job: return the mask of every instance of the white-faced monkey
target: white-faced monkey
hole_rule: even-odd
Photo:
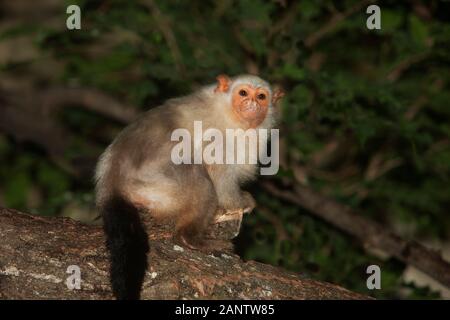
[[[187,96],[169,100],[161,106],[151,109],[122,131],[100,157],[96,171],[96,203],[103,217],[106,242],[110,257],[110,274],[113,293],[119,299],[138,299],[147,265],[148,239],[140,214],[149,214],[155,219],[168,219],[175,223],[175,239],[184,247],[213,250],[220,242],[205,238],[206,230],[218,212],[238,210],[252,211],[256,203],[250,194],[241,190],[239,185],[255,177],[258,167],[254,164],[175,164],[171,159],[172,149],[177,142],[171,140],[172,131],[183,127],[193,134],[194,121],[202,121],[203,128],[216,128],[225,134],[225,129],[270,129],[274,124],[274,105],[284,94],[279,90],[273,90],[267,82],[256,76],[243,75],[232,78],[220,74],[216,84],[206,86]]]

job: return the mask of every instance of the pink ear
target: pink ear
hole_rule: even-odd
[[[217,86],[215,89],[215,92],[221,92],[223,93],[228,91],[230,86],[231,81],[229,77],[227,75],[223,74],[220,75],[216,77],[217,81],[218,81]]]
[[[272,99],[272,104],[274,104],[275,105],[281,98],[285,96],[285,92],[281,89],[276,89],[273,94]]]

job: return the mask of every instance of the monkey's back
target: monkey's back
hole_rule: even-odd
[[[185,128],[193,134],[193,120],[204,120],[211,115],[211,109],[208,104],[207,97],[201,94],[197,94],[184,97],[168,100],[165,104],[149,110],[125,128],[119,134],[101,156],[97,165],[96,174],[96,197],[98,205],[113,192],[129,193],[125,189],[132,185],[136,186],[153,184],[163,187],[174,189],[185,184],[184,180],[193,178],[192,174],[205,170],[194,165],[176,166],[171,159],[171,150],[178,141],[171,141],[171,136],[175,129]]]

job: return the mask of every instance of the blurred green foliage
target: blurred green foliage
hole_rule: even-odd
[[[359,1],[249,1],[169,1],[82,0],[65,2],[78,3],[82,10],[82,31],[72,31],[26,22],[2,31],[0,41],[22,35],[31,35],[45,57],[28,63],[45,63],[48,58],[63,64],[62,72],[56,74],[52,82],[98,88],[144,110],[172,97],[187,93],[200,85],[214,81],[215,76],[221,73],[233,75],[250,71],[284,87],[287,93],[282,106],[281,134],[285,142],[283,166],[278,175],[289,182],[303,183],[349,206],[397,231],[405,238],[448,241],[450,226],[448,211],[450,207],[450,107],[450,45],[449,4],[445,1],[379,1],[382,19],[382,30],[368,30],[365,23],[368,16]],[[246,219],[238,244],[241,255],[304,273],[316,278],[341,284],[347,288],[381,298],[437,298],[436,292],[403,281],[401,276],[406,266],[393,260],[385,261],[365,253],[350,238],[301,209],[275,199],[254,185],[254,189],[260,209]],[[6,206],[47,214],[57,214],[70,202],[78,201],[92,207],[92,182],[74,178],[48,159],[44,151],[35,146],[17,144],[5,136],[0,136],[0,188],[2,200]],[[96,140],[104,147],[122,126],[80,109],[66,109],[60,120],[77,135],[70,153],[79,154],[84,141]],[[377,263],[382,269],[382,290],[369,291],[366,287],[366,266]],[[16,73],[17,65],[2,65],[1,71]],[[328,23],[345,12],[352,13],[335,23]]]

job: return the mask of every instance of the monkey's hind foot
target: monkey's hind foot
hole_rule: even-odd
[[[178,234],[174,236],[174,242],[180,245],[180,246],[188,248],[192,250],[199,250],[203,245],[203,241],[199,241],[197,238],[194,242],[193,240],[188,238],[182,234]]]
[[[233,253],[234,249],[234,246],[232,242],[228,240],[212,239],[208,239],[204,242],[206,243],[205,247],[201,250],[207,253],[210,253],[216,255],[222,253]]]
[[[194,250],[200,251],[209,254],[213,254],[227,252],[233,252],[234,247],[231,241],[226,240],[212,239],[189,239],[182,235],[180,233],[174,237],[174,241],[181,246],[189,249]]]

